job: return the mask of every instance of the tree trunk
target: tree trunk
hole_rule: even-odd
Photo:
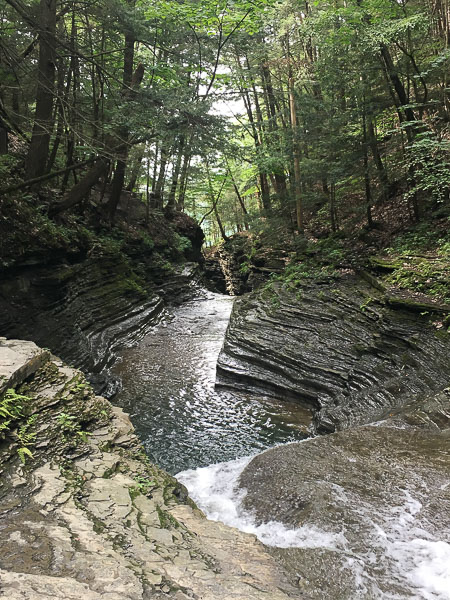
[[[139,153],[136,159],[136,162],[133,167],[128,185],[127,186],[127,190],[132,193],[136,186],[137,180],[140,174],[142,166],[142,162],[144,157],[145,146]]]
[[[362,117],[363,133],[363,156],[364,178],[365,185],[366,205],[367,220],[369,228],[373,228],[372,210],[371,209],[372,202],[372,198],[370,182],[369,165],[368,160],[368,153],[367,126],[367,122],[365,102],[365,97],[363,103]]]
[[[168,197],[167,203],[165,209],[168,213],[172,213],[175,209],[176,203],[176,193],[181,166],[181,164],[185,142],[185,137],[182,133],[179,137],[178,147],[178,151],[175,165],[173,169],[172,182]]]
[[[250,71],[250,65],[248,57],[246,56],[247,69],[250,77],[254,100],[257,120],[254,119],[251,100],[248,90],[242,87],[240,91],[242,96],[252,131],[252,136],[254,140],[257,157],[263,145],[263,121],[259,101],[257,95],[255,83]],[[270,213],[271,209],[270,192],[270,188],[268,183],[266,174],[259,169],[258,177],[260,185],[262,206],[265,213]],[[236,63],[244,84],[244,78],[243,71],[238,54],[236,54]]]
[[[248,212],[244,200],[241,195],[238,187],[236,182],[234,178],[228,162],[228,159],[225,157],[226,162],[228,170],[239,204],[242,210],[245,229],[249,231],[249,227]]]
[[[336,192],[335,183],[330,184],[330,216],[332,231],[335,232],[338,230],[337,212],[336,205]]]
[[[58,214],[76,205],[81,202],[91,189],[99,180],[102,176],[107,174],[109,166],[109,161],[104,158],[100,158],[79,182],[69,190],[61,202],[51,207],[49,212],[50,216]]]
[[[113,222],[120,199],[124,184],[127,161],[129,149],[128,145],[129,131],[127,126],[122,126],[118,132],[118,138],[122,143],[120,146],[119,154],[113,178],[110,197],[106,208],[111,222]],[[139,87],[143,74],[139,76],[137,72],[141,64],[133,77],[133,69],[135,45],[135,32],[131,29],[127,29],[125,36],[125,42],[123,62],[123,89],[122,96],[125,99],[130,97],[130,87]],[[128,3],[132,8],[136,2],[133,0],[128,0]],[[133,78],[139,79],[137,85],[133,85]]]
[[[52,127],[55,69],[55,43],[54,38],[56,31],[56,0],[40,0],[40,25],[38,71],[38,80],[36,98],[36,105],[32,137],[26,163],[26,174],[29,179],[45,174],[49,150],[50,134]]]
[[[68,102],[69,94],[72,81],[72,74],[74,66],[74,56],[72,56],[67,71],[64,68],[63,59],[59,61],[57,82],[57,93],[58,115],[57,125],[55,137],[46,169],[48,173],[52,170],[54,164],[64,131],[65,119],[65,111],[64,107]],[[73,14],[71,37],[71,46],[74,47],[74,38],[76,30],[74,23],[74,16]]]
[[[294,187],[295,193],[297,227],[298,233],[303,232],[304,227],[303,218],[303,209],[301,183],[300,164],[300,155],[297,136],[298,136],[297,117],[296,113],[294,84],[292,76],[289,79],[289,101],[291,122],[293,142],[294,177],[295,183]]]
[[[3,155],[8,153],[8,129],[6,125],[0,117],[0,155]]]
[[[169,157],[169,153],[163,145],[161,151],[160,166],[158,176],[155,187],[154,194],[154,207],[161,210],[163,207],[163,201],[164,185],[167,165]]]
[[[264,63],[261,68],[263,88],[265,93],[265,99],[267,108],[268,120],[268,128],[273,133],[275,138],[278,139],[278,127],[276,115],[276,101],[269,69]],[[275,172],[274,175],[275,188],[282,205],[284,205],[286,201],[287,195],[286,178],[284,174],[285,173]]]
[[[188,175],[191,159],[189,148],[184,156],[179,189],[179,193],[177,203],[177,210],[182,212],[184,209],[185,199],[185,195],[187,187],[188,179]]]
[[[367,136],[376,168],[382,191],[381,196],[382,201],[388,199],[389,183],[388,176],[379,151],[375,130],[372,118],[370,116],[367,120]]]
[[[150,217],[150,158],[148,155],[146,165],[146,219],[145,223],[148,228]]]
[[[384,44],[381,45],[381,54],[386,70],[386,72],[392,84],[398,99],[401,111],[404,113],[407,121],[412,122],[416,120],[412,108],[408,106],[409,102],[405,89],[399,77],[398,73],[391,56],[388,47]]]

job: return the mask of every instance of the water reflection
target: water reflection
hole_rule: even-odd
[[[123,379],[123,390],[114,400],[128,412],[150,458],[171,473],[232,459],[265,449],[278,443],[305,438],[304,429],[310,418],[308,411],[294,404],[214,389],[216,363],[231,311],[233,299],[226,296],[204,292],[202,296],[176,309],[171,318],[156,328],[135,347],[122,352],[122,360],[114,370]]]

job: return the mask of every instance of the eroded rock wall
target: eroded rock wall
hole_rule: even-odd
[[[377,301],[376,292],[354,276],[338,283],[306,284],[292,291],[279,283],[236,300],[217,368],[217,385],[295,400],[315,410],[316,431],[328,432],[375,420],[396,406],[400,406],[413,397],[448,386],[450,338],[445,331],[438,331],[422,316],[405,311],[396,311]]]
[[[102,224],[94,208],[86,209],[83,216],[66,215],[56,223],[36,209],[36,203],[26,199],[22,202],[10,200],[3,204],[0,225],[0,335],[29,339],[46,348],[88,373],[99,391],[105,392],[108,379],[107,369],[114,360],[118,348],[137,339],[158,321],[165,304],[176,303],[192,296],[193,287],[200,276],[201,250],[204,234],[196,222],[185,214],[176,212],[168,216],[153,212],[146,219],[144,205],[134,197],[133,208],[129,202],[119,210],[116,226]]]
[[[271,275],[281,273],[286,266],[289,254],[286,250],[277,246],[273,247],[269,244],[265,245],[262,241],[256,239],[248,232],[242,232],[232,236],[226,241],[220,243],[215,250],[214,255],[220,265],[226,284],[226,289],[230,295],[239,296],[257,289],[267,281]]]
[[[3,273],[0,282],[0,331],[3,336],[26,338],[48,348],[68,362],[84,370],[96,384],[99,391],[104,390],[107,379],[107,370],[115,360],[115,354],[119,347],[139,339],[160,317],[166,303],[179,301],[191,297],[200,275],[198,263],[188,263],[177,265],[153,263],[151,255],[136,257],[132,264],[125,256],[93,252],[91,256],[72,264],[66,261],[59,261],[54,264],[26,266]]]

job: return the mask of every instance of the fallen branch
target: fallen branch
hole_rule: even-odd
[[[62,169],[19,183],[4,189],[0,189],[0,196],[34,185],[34,184],[49,180],[65,173],[69,171],[75,170],[83,167],[93,162],[96,158],[92,158],[85,161],[71,165]]]

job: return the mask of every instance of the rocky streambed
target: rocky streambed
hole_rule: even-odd
[[[173,474],[187,469],[206,466],[259,451],[280,443],[304,438],[311,419],[311,412],[298,404],[265,396],[215,388],[216,365],[234,301],[232,297],[198,289],[195,298],[171,310],[162,323],[148,332],[139,343],[122,351],[120,360],[113,371],[123,382],[123,388],[113,401],[129,413],[149,457],[164,469]]]
[[[280,445],[263,453],[181,473],[179,477],[208,516],[258,536],[289,575],[292,583],[308,597],[323,600],[334,598],[374,600],[378,598],[444,600],[450,599],[450,390],[445,390],[450,370],[449,337],[437,319],[388,308],[364,282],[352,277],[338,284],[306,285],[294,290],[276,284],[236,300],[218,365],[219,387],[285,398],[310,408],[314,416],[314,432],[326,433],[297,443]]]
[[[21,412],[0,434],[1,505],[0,594],[11,600],[161,598],[236,599],[297,598],[374,600],[378,598],[448,600],[449,521],[449,393],[441,391],[448,385],[449,337],[425,316],[390,309],[362,282],[351,277],[336,284],[327,281],[290,290],[276,283],[236,300],[217,367],[217,386],[214,390],[214,369],[231,303],[230,299],[204,292],[165,319],[135,347],[123,352],[117,370],[125,384],[119,402],[130,412],[145,445],[146,455],[125,412],[95,394],[81,373],[30,342],[0,340],[0,390],[13,389],[22,404]],[[305,437],[305,428],[313,417],[309,432],[326,434],[257,453],[271,445]],[[183,469],[176,479],[148,460],[148,454],[173,472]],[[184,485],[208,518],[191,501]]]
[[[238,598],[250,600],[300,598],[299,592],[287,579],[262,544],[254,537],[206,519],[187,496],[186,489],[172,477],[148,461],[126,414],[93,392],[81,373],[30,342],[0,338],[0,377],[2,394],[8,388],[22,406],[21,415],[2,430],[0,445],[0,597],[10,600],[81,600],[136,600],[172,598],[178,600],[193,598],[230,600]],[[33,457],[20,451],[25,447],[29,449]]]
[[[414,402],[384,421],[273,448],[261,454],[182,473],[179,477],[207,515],[257,536],[289,575],[292,583],[305,597],[320,600],[338,599],[448,600],[450,587],[450,443],[450,389],[423,400]]]

